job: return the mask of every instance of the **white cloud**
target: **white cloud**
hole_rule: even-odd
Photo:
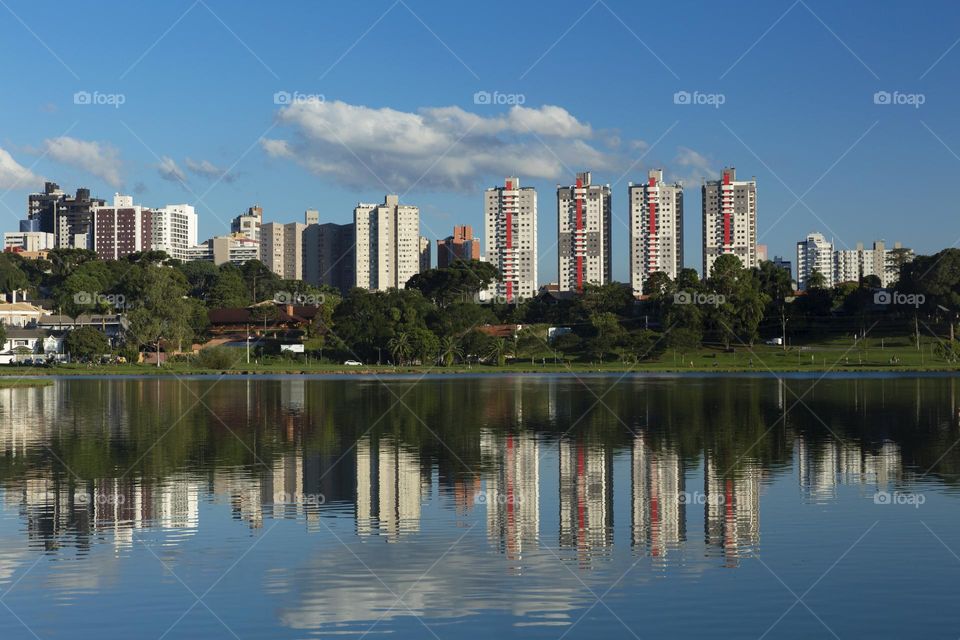
[[[43,144],[43,151],[50,159],[67,165],[76,167],[104,180],[113,187],[120,187],[122,183],[121,176],[121,164],[119,152],[116,148],[108,144],[91,141],[86,141],[66,136],[62,136],[54,139],[46,139]]]
[[[14,160],[10,153],[0,147],[0,188],[6,189],[10,189],[32,187],[41,183],[43,179],[24,167]]]
[[[280,123],[291,128],[289,139],[262,139],[261,146],[270,157],[291,159],[316,174],[326,176],[351,187],[385,189],[396,192],[417,184],[430,189],[465,191],[509,174],[536,179],[572,179],[572,172],[587,169],[612,172],[623,163],[605,141],[609,136],[599,134],[561,107],[547,105],[535,109],[516,105],[507,112],[488,116],[468,112],[457,106],[425,108],[413,113],[387,108],[375,108],[338,102],[301,102],[281,108],[277,116]]]
[[[196,161],[188,157],[185,161],[185,165],[190,172],[205,178],[231,183],[236,179],[236,176],[227,172],[227,170],[219,167],[207,160]]]
[[[677,155],[674,160],[674,164],[683,171],[682,181],[686,182],[697,183],[705,178],[710,179],[715,179],[719,171],[714,168],[712,162],[704,155],[687,147],[679,146]]]
[[[163,156],[158,167],[158,171],[162,179],[173,182],[184,183],[188,180],[183,170],[177,164],[175,160],[167,156]]]

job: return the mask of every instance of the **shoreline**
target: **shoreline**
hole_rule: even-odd
[[[918,376],[947,377],[960,374],[959,366],[853,366],[794,368],[782,367],[686,367],[565,367],[561,366],[531,367],[399,367],[261,368],[248,368],[225,370],[210,370],[183,368],[171,369],[151,367],[114,367],[101,369],[68,369],[58,368],[24,371],[0,371],[0,389],[7,388],[47,386],[55,379],[86,378],[207,378],[214,377],[261,378],[278,377],[353,378],[416,378],[548,376],[696,377],[729,376],[776,377],[783,375],[792,377],[823,376],[867,376],[874,375],[912,377]]]

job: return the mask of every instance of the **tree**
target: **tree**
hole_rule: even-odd
[[[572,355],[581,349],[582,339],[573,332],[563,334],[557,337],[553,343],[554,348],[568,356]]]
[[[440,347],[440,343],[437,337],[430,330],[423,328],[413,329],[410,336],[411,352],[415,359],[419,360],[421,364],[436,363]]]
[[[251,299],[254,303],[272,298],[277,289],[277,285],[281,282],[280,278],[262,262],[258,260],[251,260],[244,263],[240,268]]]
[[[648,296],[654,299],[659,299],[667,296],[671,296],[675,290],[675,284],[670,278],[668,274],[662,271],[657,271],[649,274],[643,284],[643,293]]]
[[[4,323],[0,323],[0,349],[2,349],[6,342],[7,338],[6,328]]]
[[[452,336],[444,336],[440,341],[440,359],[444,367],[448,367],[453,365],[458,357],[462,357],[463,353],[456,338]]]
[[[221,270],[212,262],[204,260],[193,260],[179,264],[176,268],[182,272],[186,278],[189,285],[189,295],[192,297],[205,300],[216,283]]]
[[[399,333],[388,341],[388,348],[393,358],[398,365],[403,366],[406,360],[410,356],[412,349],[410,335],[406,333]]]
[[[582,297],[584,306],[589,313],[608,313],[625,316],[630,314],[634,299],[631,287],[627,284],[615,282],[602,285],[595,285],[585,284]]]
[[[731,254],[725,254],[718,257],[714,263],[707,285],[715,297],[708,301],[708,317],[716,334],[728,349],[732,338],[752,345],[758,336],[758,328],[763,316],[764,309],[769,299],[760,289],[760,282],[755,272],[743,268],[739,258]]]
[[[505,338],[495,338],[489,346],[486,354],[485,355],[486,358],[496,360],[498,366],[502,367],[505,366],[507,356],[510,354],[510,344]]]
[[[86,360],[108,353],[111,347],[105,335],[100,331],[92,327],[86,326],[72,330],[68,333],[64,341],[65,350],[75,359]]]
[[[671,330],[666,339],[669,347],[679,354],[682,359],[686,354],[699,348],[702,341],[702,334],[693,328],[679,327]]]
[[[7,293],[27,288],[30,284],[26,275],[14,261],[4,254],[0,254],[0,291]]]
[[[806,289],[826,289],[826,276],[816,269],[815,268],[808,277],[806,285]]]
[[[162,342],[176,344],[179,351],[184,341],[192,337],[189,318],[189,309],[185,298],[187,285],[183,274],[171,268],[150,265],[144,268],[142,280],[143,291],[137,305],[129,314],[129,331],[139,344],[154,346],[157,353],[157,366],[160,367],[160,357]]]
[[[787,298],[794,296],[793,283],[789,270],[783,268],[770,261],[761,261],[755,272],[755,277],[758,282],[760,290],[769,300],[766,312],[767,316],[775,317],[779,320],[781,337],[783,342],[782,349],[787,350],[786,330],[787,322]]]
[[[498,270],[490,263],[473,260],[469,261],[457,260],[448,267],[429,270],[413,275],[406,284],[406,288],[418,290],[441,309],[456,301],[463,302],[474,299],[480,291],[488,288],[499,276]]]
[[[251,299],[247,287],[240,269],[234,265],[227,263],[219,268],[210,287],[207,300],[209,308],[215,309],[244,307],[249,304]]]
[[[48,252],[48,259],[51,263],[54,277],[61,279],[66,277],[75,269],[83,263],[96,260],[96,252],[86,249],[55,249]]]

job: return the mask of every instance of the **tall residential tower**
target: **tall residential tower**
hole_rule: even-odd
[[[649,275],[658,271],[665,273],[674,280],[683,266],[683,188],[681,183],[668,184],[664,182],[662,169],[649,170],[647,183],[629,186],[630,228],[631,232],[630,253],[631,284],[635,295],[643,294],[643,285]]]
[[[737,181],[735,167],[723,168],[721,180],[705,182],[702,189],[703,235],[703,278],[709,277],[713,262],[721,255],[729,254],[737,256],[745,269],[757,266],[757,184],[755,178],[749,181]]]
[[[501,279],[496,285],[496,295],[502,297],[509,303],[533,297],[537,290],[537,194],[533,187],[521,188],[518,177],[507,177],[503,187],[488,188],[485,193],[484,215],[485,237],[489,261],[501,272]]]
[[[354,220],[356,237],[355,262],[356,286],[372,290],[402,289],[412,276],[420,272],[420,250],[419,207],[399,204],[398,195],[387,195],[383,204],[358,204],[354,211]]]
[[[585,284],[608,284],[611,280],[611,228],[612,206],[611,190],[609,186],[592,185],[590,172],[577,173],[575,186],[557,188],[559,286],[561,291],[581,291]]]

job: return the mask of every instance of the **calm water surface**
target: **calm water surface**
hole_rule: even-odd
[[[67,379],[47,388],[0,390],[0,638],[307,638],[331,636],[421,638],[860,638],[956,638],[960,633],[956,586],[960,583],[960,383],[950,377],[595,377],[366,378]]]

